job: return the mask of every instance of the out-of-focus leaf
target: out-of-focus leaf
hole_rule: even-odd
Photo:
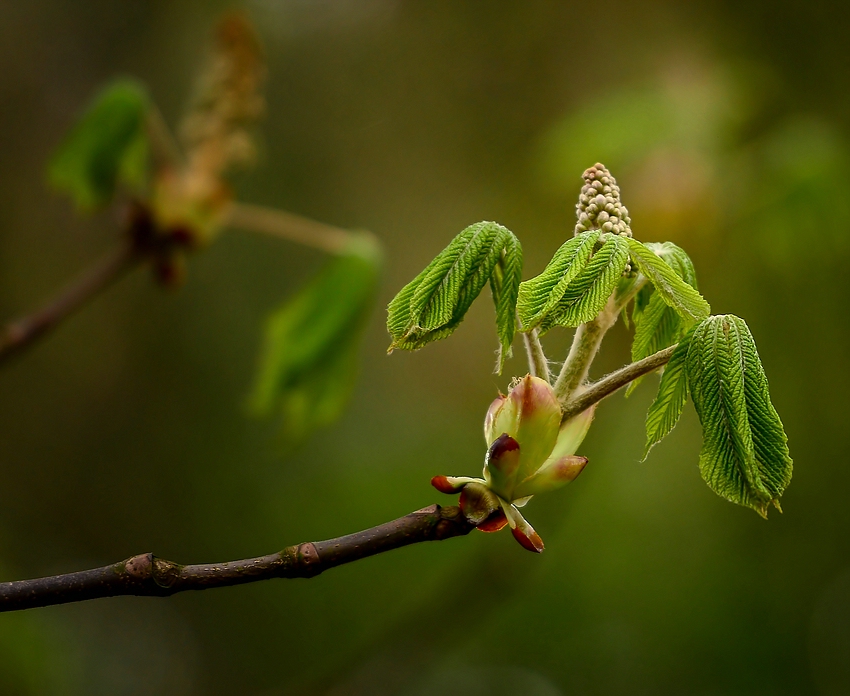
[[[721,315],[708,318],[696,326],[691,337],[686,362],[686,368],[690,392],[703,429],[703,442],[699,464],[702,476],[711,489],[728,500],[752,508],[765,518],[770,502],[779,507],[778,500],[791,480],[792,464],[782,423],[770,400],[767,381],[753,339],[745,322],[734,315]]]
[[[143,186],[147,177],[148,145],[144,124],[149,102],[146,92],[142,86],[130,80],[120,80],[106,87],[96,98],[55,153],[49,164],[48,179],[53,186],[71,196],[79,209],[89,211],[107,204],[112,198],[119,182],[136,189]]]
[[[302,289],[271,315],[267,323],[264,347],[250,403],[253,413],[263,416],[279,411],[282,417],[284,434],[288,441],[300,441],[315,429],[333,422],[341,413],[351,394],[356,377],[357,355],[361,337],[372,306],[380,268],[380,251],[372,238],[364,235],[354,238],[346,251],[333,259]]]
[[[390,351],[394,349],[416,350],[453,333],[486,283],[491,280],[497,314],[497,325],[501,346],[499,369],[508,352],[515,329],[515,318],[516,300],[521,272],[522,254],[519,242],[510,230],[494,222],[479,222],[466,228],[417,276],[400,291],[388,306],[387,328],[392,340]]]

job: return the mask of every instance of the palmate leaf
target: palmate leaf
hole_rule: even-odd
[[[702,476],[712,490],[730,501],[750,507],[766,518],[768,504],[773,503],[779,508],[778,500],[791,480],[792,464],[783,427],[770,399],[767,381],[753,340],[745,321],[733,315],[722,315],[708,318],[696,326],[691,337],[686,362],[686,371],[691,395],[703,429],[703,443],[699,463]]]
[[[562,246],[542,274],[520,285],[519,314],[525,332],[538,327],[542,334],[554,326],[575,327],[596,317],[603,308],[617,287],[628,262],[628,244],[623,236],[609,234],[606,240],[594,253],[594,247],[600,236],[598,232],[593,231],[580,234]]]
[[[345,252],[331,260],[307,285],[270,316],[266,328],[264,345],[252,395],[249,402],[251,410],[258,416],[279,412],[282,417],[284,435],[289,442],[300,441],[316,428],[330,423],[339,416],[353,389],[360,341],[374,299],[380,267],[380,251],[371,237],[354,237]]]
[[[646,420],[646,431],[647,437],[643,459],[647,457],[651,448],[670,433],[678,421],[688,397],[688,383],[686,369],[686,363],[690,341],[690,332],[679,342],[663,372],[656,397],[649,409]]]
[[[121,80],[115,82],[100,92],[55,153],[48,166],[48,179],[53,186],[70,195],[81,210],[92,210],[104,205],[112,199],[117,185],[121,182],[137,189],[144,184],[147,174],[147,141],[144,124],[149,104],[146,92],[142,86],[131,80]]]
[[[514,318],[522,264],[522,250],[519,242],[510,230],[494,222],[479,222],[466,228],[417,276],[400,291],[388,306],[387,328],[392,340],[389,351],[396,349],[415,350],[451,334],[461,322],[472,303],[480,293],[486,283],[490,281],[497,314],[497,325],[501,348],[498,370],[508,355],[516,327]]]
[[[655,289],[667,304],[673,308],[684,318],[698,321],[710,315],[710,306],[697,290],[680,277],[673,267],[658,255],[648,246],[632,238],[627,238],[631,257],[642,274],[651,282]]]

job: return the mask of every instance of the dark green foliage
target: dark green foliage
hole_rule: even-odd
[[[768,504],[773,503],[778,507],[778,500],[791,480],[792,464],[783,427],[770,399],[767,381],[753,339],[745,322],[733,314],[709,317],[695,328],[689,347],[686,366],[690,391],[703,428],[703,445],[700,455],[700,470],[704,479],[717,494],[733,502],[753,508],[766,517]]]
[[[145,118],[149,102],[144,88],[134,81],[122,80],[115,82],[101,91],[53,156],[48,169],[48,179],[53,186],[71,196],[79,209],[89,211],[110,203],[119,182],[137,189],[146,182],[148,146],[145,130]]]
[[[265,343],[254,389],[250,402],[253,411],[261,416],[278,410],[282,416],[284,434],[289,441],[300,441],[316,428],[328,424],[337,418],[350,397],[355,382],[358,347],[374,298],[380,267],[380,253],[375,242],[366,236],[354,238],[346,252],[332,259],[320,273],[269,318],[265,334]]]
[[[517,293],[521,277],[522,251],[518,240],[508,229],[493,222],[479,222],[465,229],[412,281],[403,288],[389,304],[387,326],[392,339],[390,350],[397,349],[415,350],[451,334],[461,322],[469,308],[486,283],[490,280],[497,314],[497,325],[501,345],[499,371],[508,353],[515,330],[515,312]]]

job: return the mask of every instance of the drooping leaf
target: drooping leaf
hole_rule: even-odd
[[[570,283],[554,308],[545,318],[540,327],[541,333],[555,326],[576,327],[593,319],[600,313],[615,290],[628,263],[629,254],[626,238],[618,235],[611,235],[593,255],[585,267]]]
[[[515,320],[508,316],[515,313],[522,258],[521,246],[515,236],[506,228],[494,222],[480,222],[466,228],[417,276],[400,291],[388,306],[387,327],[392,339],[390,351],[396,348],[414,350],[451,334],[462,321],[467,311],[486,283],[496,274],[496,279],[492,280],[501,348],[500,366],[509,349],[515,328]]]
[[[590,260],[595,245],[600,235],[599,231],[590,231],[578,235],[565,242],[556,252],[544,271],[540,275],[521,283],[517,308],[523,330],[529,331],[540,325],[557,306],[570,284],[584,269]]]
[[[643,285],[634,298],[632,315],[632,319],[636,324],[639,320],[640,314],[645,310],[649,302],[653,289],[652,285]]]
[[[632,259],[636,264],[641,273],[649,280],[666,303],[677,311],[683,318],[693,321],[698,321],[708,316],[711,308],[698,291],[681,278],[672,267],[649,247],[632,238],[627,238]]]
[[[670,307],[664,301],[659,293],[652,293],[648,304],[635,323],[635,333],[632,348],[632,361],[638,361],[675,343],[681,335],[685,326],[680,316]]]
[[[695,269],[692,261],[688,255],[682,248],[671,242],[665,242],[661,243],[647,243],[644,245],[669,264],[677,274],[681,278],[689,285],[695,289],[698,289]]]
[[[682,317],[677,310],[667,304],[664,298],[650,283],[643,286],[635,298],[633,313],[635,333],[631,351],[633,361],[638,361],[679,341],[693,323],[693,319]],[[696,290],[696,274],[692,263],[685,251],[671,242],[660,243],[650,243],[645,245],[668,264],[678,276]],[[624,395],[629,397],[641,382],[643,377],[631,382]]]
[[[351,394],[356,376],[357,354],[364,327],[375,295],[380,265],[380,251],[371,237],[355,237],[346,252],[334,258],[303,288],[270,316],[266,327],[265,342],[250,402],[251,409],[256,415],[267,416],[274,412],[282,414],[284,436],[290,441],[300,441],[316,428],[329,424],[338,417]]]
[[[53,186],[70,195],[81,210],[92,210],[104,205],[112,199],[117,185],[122,183],[134,188],[140,188],[146,181],[148,145],[144,124],[149,103],[146,92],[142,86],[130,80],[121,80],[115,82],[100,92],[55,153],[48,167],[48,179]]]
[[[690,332],[679,342],[663,372],[656,397],[649,409],[646,420],[646,428],[647,438],[644,453],[644,461],[651,448],[672,431],[678,421],[688,397],[688,385],[686,369],[686,362],[690,340]]]
[[[634,318],[635,324],[635,336],[632,346],[632,361],[638,361],[677,342],[694,322],[690,317],[683,318],[676,309],[668,304],[663,295],[651,285],[645,285],[635,300]],[[661,244],[647,244],[646,246],[667,263],[680,278],[695,290],[697,289],[696,274],[692,262],[684,250],[669,242]]]
[[[719,495],[733,502],[750,507],[766,517],[768,504],[773,503],[779,508],[778,500],[791,480],[792,464],[783,427],[770,399],[767,381],[753,339],[745,322],[732,314],[708,317],[696,327],[691,337],[686,364],[689,388],[703,429],[703,445],[700,455],[700,471],[707,484]]]
[[[646,306],[635,318],[635,332],[632,347],[632,360],[637,361],[673,344],[679,338],[684,327],[683,321],[676,311],[664,302],[659,294],[653,292]],[[629,398],[645,377],[639,377],[630,383],[625,392],[625,397]]]
[[[506,238],[505,249],[490,278],[491,291],[496,311],[497,332],[500,340],[496,372],[501,374],[506,359],[511,356],[511,346],[516,330],[517,304],[518,294],[521,280],[523,259],[521,246],[515,236],[511,235]]]

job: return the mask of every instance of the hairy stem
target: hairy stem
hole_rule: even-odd
[[[583,391],[566,402],[562,409],[562,422],[574,417],[636,379],[649,373],[666,364],[670,359],[676,347],[676,344],[655,353],[641,360],[623,367],[592,384]]]
[[[224,223],[244,230],[267,234],[323,250],[331,254],[338,254],[348,246],[354,232],[322,223],[291,213],[254,205],[233,203]],[[355,234],[367,234],[362,231]]]
[[[474,528],[466,519],[458,507],[442,507],[435,504],[395,520],[363,531],[326,541],[308,542],[290,546],[277,553],[255,558],[213,564],[181,565],[146,553],[101,568],[30,580],[0,583],[0,611],[11,611],[123,595],[148,596],[169,596],[182,591],[207,589],[261,581],[276,578],[310,578],[334,567],[415,543],[444,539],[467,534]]]
[[[105,256],[90,269],[60,292],[39,310],[30,315],[23,317],[8,324],[0,336],[0,364],[29,347],[38,339],[57,326],[60,322],[116,281],[141,261],[142,256],[135,242],[129,238]]]
[[[539,338],[538,329],[534,329],[527,333],[523,332],[522,335],[528,358],[530,373],[534,376],[550,382],[550,375],[548,361]]]
[[[587,380],[590,367],[598,351],[605,334],[615,324],[619,311],[613,295],[603,310],[595,319],[579,326],[576,330],[568,356],[555,383],[554,388],[557,397],[563,403],[570,399],[575,393]]]

